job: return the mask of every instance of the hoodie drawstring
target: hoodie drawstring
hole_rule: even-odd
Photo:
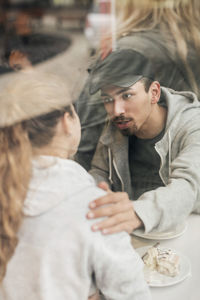
[[[169,158],[168,165],[168,169],[169,177],[171,174],[171,166],[170,168],[172,160],[171,155],[171,135],[169,130],[168,134],[169,148]]]
[[[111,184],[113,184],[112,177],[112,163],[111,158],[112,160],[111,150],[112,149],[108,148],[108,153],[109,167],[109,180]]]
[[[122,179],[117,168],[116,164],[113,157],[113,161],[112,158],[111,149],[109,148],[108,149],[109,168],[109,180],[112,185],[113,185],[112,174],[112,162],[118,177],[121,183],[121,186],[123,192],[124,190],[124,184]]]

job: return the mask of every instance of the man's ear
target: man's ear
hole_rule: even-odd
[[[152,104],[156,104],[159,101],[160,97],[160,92],[161,94],[160,87],[160,83],[157,81],[153,81],[153,82],[150,87],[151,101]]]
[[[65,112],[62,119],[62,123],[63,129],[66,134],[69,134],[70,132],[70,123],[71,125],[70,120],[71,116],[70,116],[69,112]]]

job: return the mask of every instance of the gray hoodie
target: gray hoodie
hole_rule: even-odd
[[[140,196],[138,200],[133,202],[134,209],[143,222],[145,232],[149,232],[152,230],[163,231],[167,230],[184,221],[191,212],[195,212],[200,213],[200,113],[200,104],[195,94],[191,92],[177,92],[173,90],[162,87],[162,98],[168,111],[165,133],[162,139],[155,144],[155,148],[161,159],[159,174],[165,186],[145,193]],[[104,181],[108,182],[114,191],[123,191],[127,192],[131,200],[132,194],[131,181],[128,160],[128,137],[123,136],[111,122],[105,129],[99,141],[95,155],[92,162],[92,168],[90,172],[95,178],[97,182]]]
[[[27,197],[24,204],[24,218],[19,233],[19,242],[13,256],[8,264],[7,273],[0,287],[0,300],[87,300],[89,295],[93,294],[97,288],[101,290],[107,300],[149,300],[151,297],[143,276],[143,264],[140,258],[131,246],[130,237],[124,233],[107,236],[92,232],[90,227],[93,221],[86,220],[89,201],[106,193],[97,188],[93,179],[83,168],[73,161],[47,156],[43,156],[33,162],[33,174]]]

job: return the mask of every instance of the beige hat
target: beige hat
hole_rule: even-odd
[[[70,98],[66,82],[63,81],[60,77],[51,74],[37,73],[34,70],[33,72],[25,73],[18,75],[17,79],[11,81],[7,86],[0,94],[0,126],[1,128],[13,125],[13,124],[45,114],[53,111],[58,110],[66,106],[71,104],[71,96]]]

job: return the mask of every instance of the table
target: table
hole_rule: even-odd
[[[186,231],[180,236],[176,238],[167,240],[160,240],[160,246],[172,248],[183,254],[188,257],[191,263],[191,271],[192,275],[181,282],[175,285],[167,287],[151,287],[152,299],[155,300],[199,300],[200,298],[200,215],[192,214],[188,218]],[[142,247],[155,244],[156,240],[149,240],[133,236],[132,237],[132,243],[135,248]]]

